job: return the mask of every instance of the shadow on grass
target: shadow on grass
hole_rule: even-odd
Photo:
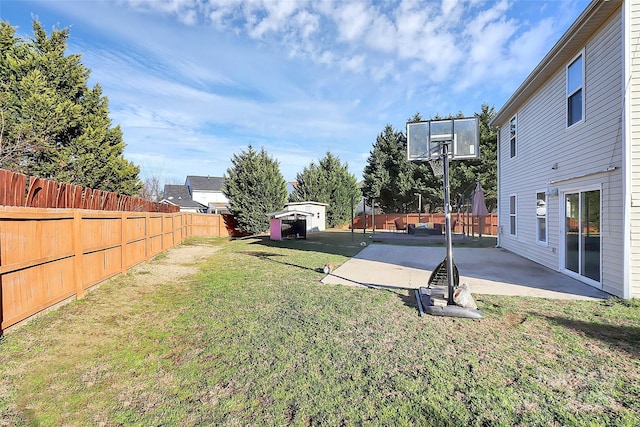
[[[640,328],[633,326],[622,326],[569,319],[563,317],[553,316],[544,316],[550,321],[562,326],[581,333],[587,336],[601,341],[619,349],[627,353],[636,358],[640,357]]]
[[[240,253],[244,255],[253,256],[263,260],[271,261],[271,262],[283,265],[295,267],[297,268],[320,273],[324,273],[323,272],[322,268],[316,268],[316,269],[295,264],[278,260],[272,258],[275,257],[284,257],[284,255],[282,254],[273,253],[257,251],[243,251],[238,253]]]
[[[390,292],[398,296],[405,305],[411,308],[417,309],[417,304],[411,288],[400,287],[398,286],[374,284],[370,283],[364,283],[340,276],[333,273],[328,274],[339,278],[353,284],[354,285],[369,288],[367,289],[380,290]],[[243,251],[242,254],[256,257],[260,259],[287,266],[294,267],[305,270],[325,274],[323,268],[312,268],[292,263],[277,259],[274,257],[284,257],[284,255],[275,253],[256,251]],[[408,295],[406,295],[401,291],[408,291]]]
[[[344,235],[348,233],[326,232],[327,233],[319,232],[315,233],[310,233],[306,239],[271,240],[268,236],[253,236],[251,244],[272,247],[283,248],[323,253],[351,257],[356,255],[365,247],[359,245],[364,240],[362,237],[358,240],[351,241],[349,237]]]
[[[374,242],[391,245],[408,246],[421,246],[446,247],[445,235],[415,235],[403,233],[383,232],[379,232],[370,239]],[[459,234],[452,234],[452,246],[457,247],[482,248],[494,248],[497,244],[497,238],[493,236],[474,237],[470,237]]]
[[[368,283],[364,283],[357,281],[338,275],[334,273],[329,274],[333,276],[357,286],[365,287],[369,289],[390,292],[396,295],[403,303],[406,306],[417,310],[417,303],[415,297],[413,293],[414,289],[397,286],[389,285],[384,285]],[[403,291],[407,291],[408,293],[406,296]]]

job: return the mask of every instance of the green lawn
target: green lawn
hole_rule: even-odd
[[[322,267],[327,261],[337,266],[359,251],[365,236],[346,232],[315,234],[305,241],[272,242],[265,238],[247,238],[230,242],[201,240],[196,243],[219,245],[221,249],[200,266],[200,273],[185,280],[164,280],[149,288],[137,284],[142,275],[134,273],[112,280],[85,298],[39,318],[8,334],[0,345],[0,425],[277,425],[564,426],[640,426],[640,303],[636,301],[581,302],[475,295],[485,317],[479,320],[418,316],[412,293],[320,284]]]

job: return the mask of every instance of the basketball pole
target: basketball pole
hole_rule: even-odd
[[[454,269],[452,241],[451,218],[451,212],[449,188],[450,187],[449,178],[449,145],[451,141],[442,141],[442,147],[443,175],[444,207],[445,213],[446,258],[448,291],[447,305],[454,305],[453,297],[454,289]]]

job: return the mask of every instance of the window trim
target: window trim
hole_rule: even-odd
[[[583,48],[582,50],[569,60],[565,67],[565,123],[567,129],[574,127],[574,126],[584,122],[586,113],[585,108],[586,91],[585,90],[585,68],[586,63],[585,58],[585,49]],[[580,90],[582,91],[581,106],[582,114],[580,120],[573,123],[569,124],[569,99]],[[570,93],[569,91],[569,69],[572,64],[580,58],[582,58],[581,69],[581,85]]]
[[[509,121],[509,142],[510,158],[516,157],[518,152],[517,147],[517,113]]]
[[[513,194],[509,195],[509,235],[513,236],[517,236],[517,202],[518,198],[516,194]],[[511,201],[513,197],[514,201],[513,205],[514,207],[513,212],[511,212]],[[512,226],[511,228],[512,221],[513,219],[513,233],[512,230]]]
[[[536,221],[535,232],[536,243],[543,246],[548,246],[548,235],[549,237],[548,228],[549,223],[548,216],[548,208],[549,204],[548,199],[548,195],[544,189],[536,191],[536,198],[535,196],[536,204],[536,212],[535,217]],[[538,194],[544,194],[545,210],[545,215],[543,216],[538,215],[537,204],[538,200]],[[544,218],[545,228],[545,233],[544,240],[539,240],[540,233],[538,220],[541,218]]]

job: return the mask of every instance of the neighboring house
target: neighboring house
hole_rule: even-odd
[[[168,203],[180,207],[180,212],[196,212],[200,213],[207,212],[207,206],[204,205],[193,200],[186,185],[165,185],[164,188],[162,202]]]
[[[229,202],[223,191],[224,177],[198,176],[187,176],[185,183],[193,200],[202,204],[208,207],[208,213],[221,214],[225,214],[229,213]]]
[[[499,246],[610,293],[625,298],[640,298],[640,0],[594,0],[590,4],[499,111],[490,124],[499,126],[498,151]]]

